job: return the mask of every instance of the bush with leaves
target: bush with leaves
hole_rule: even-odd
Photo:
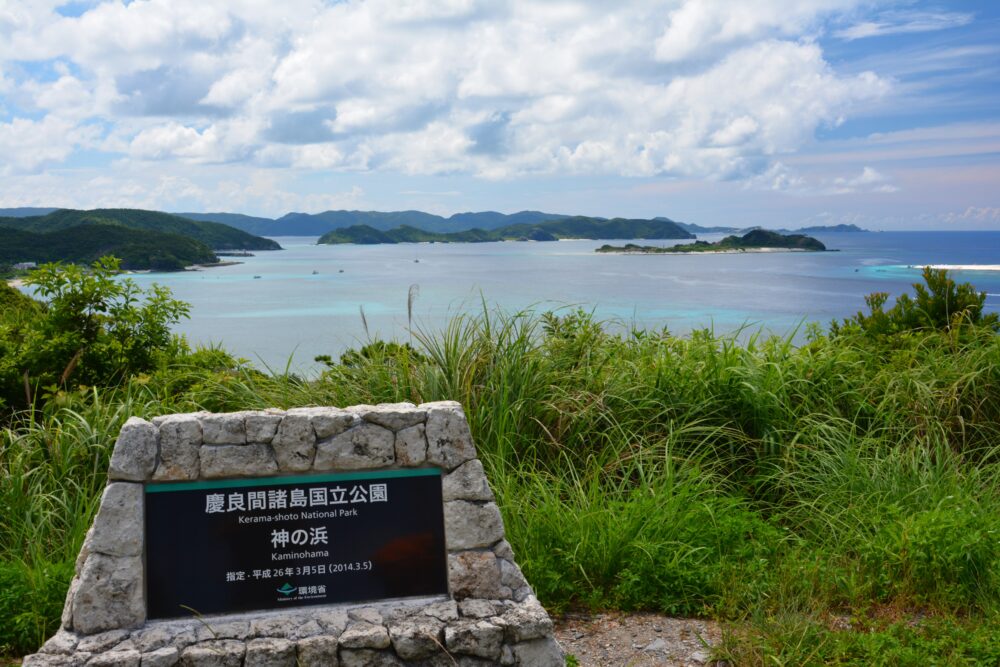
[[[408,343],[399,343],[392,341],[373,340],[374,341],[357,349],[350,349],[340,355],[339,364],[351,368],[360,368],[370,364],[398,365],[403,364],[419,364],[427,361],[427,357],[418,351]],[[315,361],[333,369],[337,364],[330,355],[319,355],[315,357]]]
[[[971,283],[956,284],[946,270],[928,267],[923,268],[922,275],[926,286],[919,283],[913,284],[915,297],[904,294],[897,297],[895,305],[888,310],[884,310],[889,294],[882,291],[870,294],[864,298],[871,313],[867,315],[861,312],[839,324],[835,321],[831,324],[831,333],[835,335],[855,331],[871,336],[881,336],[925,330],[956,331],[960,332],[963,328],[980,327],[996,332],[1000,327],[997,313],[983,313],[986,296],[985,292],[978,292]]]
[[[40,389],[53,390],[65,387],[70,383],[99,386],[112,385],[133,374],[151,370],[164,355],[171,357],[186,349],[185,343],[171,333],[170,326],[189,314],[189,305],[173,298],[168,289],[155,285],[145,292],[131,279],[118,277],[120,263],[116,258],[104,257],[88,268],[75,265],[46,264],[29,274],[25,281],[43,301],[44,305],[25,306],[22,302],[13,314],[5,313],[0,324],[0,348],[4,352],[0,366],[0,401],[12,407],[31,403]]]

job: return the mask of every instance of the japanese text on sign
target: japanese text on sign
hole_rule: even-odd
[[[205,514],[219,513],[264,511],[280,509],[307,508],[364,503],[388,502],[387,484],[383,483],[363,485],[354,485],[349,488],[340,486],[265,490],[244,492],[220,493],[210,493],[205,496]]]

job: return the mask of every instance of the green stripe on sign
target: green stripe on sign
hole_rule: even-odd
[[[290,476],[259,478],[248,478],[206,481],[149,483],[145,487],[146,493],[159,493],[198,490],[225,489],[225,488],[271,486],[295,484],[332,482],[414,477],[441,476],[441,470],[437,468],[423,468],[419,469],[389,470],[374,472],[364,472]]]

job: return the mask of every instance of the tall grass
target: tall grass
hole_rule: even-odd
[[[805,344],[793,345],[792,337],[720,336],[704,329],[683,339],[656,332],[608,333],[612,328],[583,312],[552,314],[484,310],[477,316],[459,316],[441,332],[413,332],[413,347],[378,345],[310,381],[287,373],[263,374],[212,349],[114,390],[68,395],[2,432],[0,572],[19,572],[22,583],[51,563],[63,583],[93,511],[114,434],[128,415],[199,409],[219,410],[450,399],[463,402],[519,561],[542,600],[555,610],[573,606],[639,608],[738,620],[725,651],[741,662],[809,663],[861,650],[831,630],[830,618],[846,616],[884,635],[887,645],[901,636],[892,619],[915,617],[944,618],[950,632],[975,617],[981,628],[993,628],[1000,605],[1000,341],[989,331],[925,332],[879,339],[844,331],[832,338],[813,328]],[[0,637],[19,651],[29,650],[53,625],[48,616],[34,631]],[[36,581],[38,596],[60,596]],[[0,593],[0,628],[6,613]]]

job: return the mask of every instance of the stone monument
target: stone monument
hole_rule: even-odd
[[[228,666],[534,665],[560,667],[564,657],[552,634],[552,624],[518,567],[461,407],[453,401],[422,404],[362,405],[344,409],[324,407],[214,414],[205,412],[127,420],[116,441],[100,509],[80,551],[59,629],[24,665],[120,665],[133,667]]]

